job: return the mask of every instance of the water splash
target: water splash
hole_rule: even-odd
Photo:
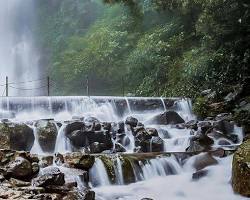
[[[110,185],[110,183],[108,175],[105,167],[101,159],[96,157],[94,165],[91,169],[90,172],[90,181],[93,187],[94,186],[105,186]]]
[[[7,1],[0,1],[0,72],[1,70],[0,82],[1,86],[4,82],[7,75],[9,78],[9,82],[13,83],[14,82],[20,84],[10,84],[9,91],[9,95],[14,96],[40,95],[45,92],[41,89],[37,91],[20,90],[16,88],[32,88],[41,87],[41,81],[28,82],[32,79],[32,80],[42,78],[40,77],[39,60],[39,55],[34,45],[34,41],[32,31],[32,27],[35,23],[34,0],[9,0]],[[4,88],[0,88],[1,90]]]

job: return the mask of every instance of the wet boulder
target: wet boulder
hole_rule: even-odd
[[[197,126],[198,122],[197,120],[191,120],[185,123],[185,125],[186,128],[197,130],[198,128],[198,124]]]
[[[33,132],[32,128],[23,123],[19,124],[15,124],[12,126],[11,127],[10,141],[10,145],[11,149],[16,150],[22,151],[22,150],[26,151],[30,151],[34,143],[35,138]]]
[[[32,165],[30,161],[22,157],[16,157],[14,161],[10,162],[6,168],[7,168],[7,174],[10,178],[11,177],[19,179],[30,179],[33,174]]]
[[[156,137],[159,136],[158,133],[157,129],[153,128],[146,128],[147,133],[152,136]]]
[[[65,164],[70,167],[84,170],[89,170],[93,166],[95,161],[95,157],[89,154],[83,154],[79,152],[73,152],[75,153],[70,153],[65,155],[64,160]]]
[[[190,144],[187,148],[186,151],[189,152],[200,152],[208,150],[209,149],[205,149],[207,148],[201,145],[196,141],[192,140],[190,140]]]
[[[163,113],[155,116],[151,119],[146,122],[149,124],[156,124],[160,125],[177,124],[183,123],[185,122],[182,118],[177,112],[173,111],[167,111]]]
[[[111,149],[106,147],[108,146],[104,143],[95,142],[91,144],[90,145],[90,152],[93,153],[100,153],[104,151]]]
[[[117,132],[120,133],[124,133],[125,131],[125,124],[122,120],[121,122],[118,122],[118,128]]]
[[[49,167],[47,166],[52,166],[53,165],[54,157],[52,156],[45,156],[41,158],[40,157],[40,162],[39,163],[42,168]]]
[[[91,153],[100,153],[105,150],[102,149],[102,146],[99,142],[95,142],[89,145],[91,146],[89,148]]]
[[[195,136],[190,137],[190,144],[188,148],[185,150],[188,152],[197,152],[210,150],[212,145],[214,144],[214,140],[206,135],[201,133],[201,132],[198,131]]]
[[[96,146],[91,144],[95,143],[99,143],[102,144],[102,151],[111,149],[113,146],[112,139],[110,133],[104,130],[95,131],[95,128],[93,127],[94,123],[90,128],[85,127],[80,130],[75,130],[71,132],[66,134],[66,137],[69,138],[69,139],[71,143],[76,149],[83,148],[83,147],[86,148],[90,146]]]
[[[201,133],[204,134],[210,129],[212,128],[212,124],[208,121],[202,121],[198,122],[197,126],[201,129]]]
[[[209,166],[215,165],[219,163],[218,162],[211,154],[207,153],[203,153],[201,154],[196,156],[192,165],[193,165],[194,168],[198,171],[203,169]]]
[[[162,152],[164,149],[164,142],[161,138],[157,136],[158,137],[153,137],[149,140],[145,140],[140,143],[141,149],[144,152]]]
[[[214,121],[213,126],[216,130],[220,131],[225,134],[228,135],[232,133],[233,133],[234,129],[234,125],[235,125],[233,121],[232,120],[232,115],[229,113],[222,113],[218,115],[215,118],[216,121]]]
[[[138,123],[138,119],[135,118],[130,116],[131,117],[127,117],[125,123],[126,125],[130,125],[132,127],[136,127]]]
[[[241,145],[235,153],[233,158],[232,169],[232,185],[235,192],[244,196],[249,197],[250,197],[250,152],[250,140],[247,140]]]
[[[79,148],[83,147],[88,146],[88,144],[87,135],[85,131],[80,130],[77,130],[73,131],[69,133],[65,136],[67,136],[68,139],[69,137],[70,142],[74,147]]]
[[[53,121],[45,120],[40,120],[34,125],[38,128],[37,129],[38,140],[41,147],[44,152],[52,152],[54,151],[57,135],[58,133],[56,125]]]
[[[208,175],[209,171],[207,169],[204,169],[200,170],[192,174],[192,180],[196,181],[199,180],[204,177]]]
[[[31,183],[29,182],[24,181],[12,178],[9,179],[10,184],[14,187],[27,187],[31,185]]]
[[[60,186],[64,185],[65,181],[64,175],[60,170],[59,168],[55,167],[46,167],[48,168],[44,168],[42,172],[42,175],[37,177],[38,178],[34,178],[32,182],[33,186],[38,187],[54,186]]]
[[[196,132],[198,133],[194,136],[190,138],[191,140],[196,141],[201,145],[205,147],[208,147],[214,144],[214,143],[213,139],[204,134],[203,134],[199,132]]]
[[[112,146],[112,141],[111,136],[110,134],[105,132],[106,131],[89,131],[87,132],[86,132],[88,140],[90,144],[95,142],[104,143],[111,148]]]
[[[239,139],[238,140],[238,136],[234,134],[230,134],[228,135],[224,134],[221,132],[215,129],[214,129],[212,130],[210,131],[212,132],[208,132],[207,135],[208,136],[218,140],[227,140],[233,143],[237,143]]]
[[[152,138],[152,134],[151,136],[150,133],[146,131],[147,130],[143,127],[141,128],[136,130],[134,134],[135,134],[135,139],[141,141],[148,140]]]
[[[213,127],[217,130],[222,132],[223,133],[227,135],[231,134],[234,130],[234,124],[235,126],[234,122],[233,122],[226,120],[217,120],[219,121],[215,121],[213,124]]]
[[[97,118],[93,117],[86,117],[85,119],[84,117],[84,122],[87,123],[100,123],[100,122]]]
[[[22,151],[22,150],[26,151],[30,151],[33,145],[34,141],[34,136],[32,128],[31,128],[27,125],[23,123],[16,123],[9,122],[5,123],[0,123],[0,142],[1,148],[8,149],[17,150]]]
[[[114,148],[113,153],[122,152],[126,152],[126,148],[121,144],[119,143],[115,143],[115,147]]]
[[[95,192],[91,190],[85,189],[82,191],[76,190],[70,191],[66,194],[68,195],[66,196],[61,200],[95,200]]]
[[[72,132],[77,130],[81,130],[84,129],[85,125],[82,121],[76,121],[68,123],[66,127],[65,128],[65,132],[66,136]]]
[[[111,132],[112,129],[112,125],[114,124],[107,122],[103,122],[102,125],[103,130],[108,131],[106,132]]]
[[[10,129],[7,124],[3,123],[0,123],[0,145],[2,149],[10,149]]]

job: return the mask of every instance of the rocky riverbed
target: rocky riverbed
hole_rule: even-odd
[[[149,183],[157,177],[162,177],[165,181],[172,177],[180,177],[188,171],[190,181],[201,182],[206,179],[210,182],[209,175],[214,173],[215,169],[220,169],[225,160],[229,161],[234,153],[232,184],[234,191],[242,195],[249,196],[247,173],[248,162],[248,136],[244,137],[242,129],[236,125],[232,113],[220,113],[213,116],[198,120],[192,115],[191,111],[172,103],[167,106],[161,106],[161,111],[144,113],[128,113],[126,117],[121,117],[114,121],[104,121],[103,112],[96,111],[86,116],[71,116],[65,120],[59,120],[55,118],[30,120],[20,118],[2,119],[0,123],[0,144],[2,149],[0,153],[0,198],[5,199],[79,199],[92,200],[127,199],[126,194],[115,194],[112,188],[118,186],[123,187],[129,191],[133,187],[137,188],[139,183],[143,184]],[[144,198],[161,199],[166,198],[146,192],[138,196],[128,195],[139,200]],[[187,190],[182,190],[183,198],[189,199]],[[110,195],[105,192],[104,187],[111,188]],[[109,107],[107,114],[114,113]],[[103,104],[97,108],[104,111]],[[243,140],[247,141],[237,150]],[[228,190],[230,186],[222,186]],[[233,192],[229,199],[234,197]],[[97,115],[94,113],[102,113]]]

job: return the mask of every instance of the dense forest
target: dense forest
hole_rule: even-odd
[[[38,25],[36,29],[37,40],[43,55],[42,63],[47,69],[54,82],[54,94],[73,95],[86,95],[86,86],[88,81],[90,95],[125,95],[148,96],[178,96],[197,97],[202,90],[209,89],[218,91],[233,87],[247,79],[249,75],[250,51],[250,5],[249,0],[212,0],[208,1],[198,0],[175,0],[169,1],[159,0],[46,0],[37,1]]]

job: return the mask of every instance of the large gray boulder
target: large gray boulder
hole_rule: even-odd
[[[33,174],[32,166],[31,162],[26,159],[22,157],[16,157],[14,161],[10,162],[7,167],[7,172],[8,176],[19,179],[29,179]]]
[[[0,144],[2,149],[9,149],[21,151],[30,151],[33,145],[34,141],[34,136],[32,128],[31,128],[27,125],[23,123],[16,123],[8,122],[6,123],[0,123]]]
[[[37,130],[38,140],[41,147],[44,152],[54,152],[55,145],[58,132],[57,129],[57,127],[54,121],[46,120],[39,120],[36,124]]]
[[[144,152],[162,152],[164,149],[164,142],[160,137],[156,136],[157,137],[153,137],[149,140],[146,140],[142,142],[141,143],[141,150]]]
[[[64,185],[65,181],[64,175],[60,170],[59,168],[55,167],[46,167],[48,168],[44,168],[42,172],[42,175],[37,177],[38,178],[34,178],[32,182],[33,186],[39,187],[54,186],[60,186]]]
[[[147,124],[155,124],[160,125],[177,124],[183,123],[185,122],[179,114],[174,111],[169,111],[165,112],[161,114],[155,116],[151,119],[147,121]]]
[[[135,118],[131,116],[129,117],[127,117],[125,123],[126,125],[130,125],[132,127],[136,127],[138,123],[138,119]]]
[[[84,154],[79,152],[75,152],[73,153],[69,153],[65,155],[64,160],[65,163],[68,167],[80,169],[88,171],[93,166],[95,161],[95,157],[91,155],[87,154]]]

